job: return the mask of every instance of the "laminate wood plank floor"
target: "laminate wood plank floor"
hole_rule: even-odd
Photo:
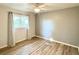
[[[68,46],[58,43],[55,42],[49,43],[46,41],[42,39],[38,38],[33,38],[32,40],[28,40],[21,42],[17,44],[16,45],[16,46],[11,48],[7,48],[0,50],[0,55],[79,55],[78,50],[79,49]]]

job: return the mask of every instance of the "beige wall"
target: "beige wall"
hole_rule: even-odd
[[[7,18],[8,14],[6,13],[5,9],[1,9],[0,7],[0,46],[1,48],[7,46],[7,30],[8,32],[7,28],[8,30],[7,25],[8,23]]]
[[[26,15],[29,15],[31,18],[30,18],[30,23],[29,23],[30,24],[29,26],[31,27],[29,28],[29,32],[28,32],[29,38],[30,38],[36,34],[34,32],[35,31],[34,27],[35,27],[35,23],[34,20],[36,20],[34,19],[34,14],[33,13],[25,13],[26,12],[18,11],[18,10],[14,10],[6,7],[8,7],[0,6],[0,48],[6,47],[7,46],[7,40],[8,40],[8,11],[12,11],[16,13],[20,13],[20,14],[26,14]],[[15,39],[16,42],[18,42],[18,40],[21,41],[21,40],[19,40],[19,39],[22,39],[22,37],[18,39],[18,40],[17,39]],[[19,34],[18,36],[21,36],[21,34]],[[33,31],[33,32],[32,31]],[[23,37],[24,37],[24,36]],[[17,40],[17,41],[16,40]]]
[[[51,24],[50,28],[51,26],[52,30],[50,30],[50,34],[51,34],[49,38],[51,38],[55,40],[56,40],[70,44],[77,46],[79,46],[79,7],[72,7],[74,8],[70,8],[56,11],[49,12],[45,13],[41,13],[37,16],[36,25],[36,35],[38,36],[45,37],[43,36],[44,34],[42,33],[43,29],[45,30],[43,27],[44,23],[46,28],[46,26],[48,26],[50,25],[46,25],[45,23],[46,21],[50,23],[47,24]],[[47,35],[48,35],[48,33],[44,33]]]

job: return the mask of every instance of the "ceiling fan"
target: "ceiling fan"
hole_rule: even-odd
[[[38,13],[42,10],[47,10],[45,9],[46,5],[47,4],[41,3],[32,3],[32,6],[35,13]]]

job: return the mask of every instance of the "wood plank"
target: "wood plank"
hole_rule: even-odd
[[[0,54],[3,55],[79,55],[78,50],[79,49],[68,46],[58,43],[54,42],[50,43],[42,39],[38,38],[34,38],[31,40],[27,40],[16,44],[16,46],[12,48],[6,48],[2,50],[0,50]]]

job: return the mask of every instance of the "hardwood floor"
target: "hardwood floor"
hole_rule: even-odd
[[[55,42],[49,43],[42,39],[38,38],[34,38],[31,40],[29,40],[21,42],[17,44],[16,45],[15,47],[11,48],[7,48],[0,50],[0,55],[78,55],[79,53],[78,54],[78,49],[68,46],[61,44]]]

